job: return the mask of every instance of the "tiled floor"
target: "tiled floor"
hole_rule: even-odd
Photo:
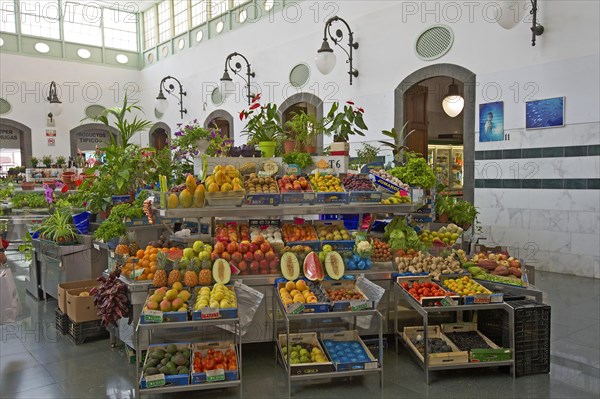
[[[545,292],[545,301],[552,306],[552,365],[550,374],[521,377],[513,381],[505,371],[492,370],[453,371],[434,373],[430,386],[425,384],[422,371],[403,348],[397,356],[392,347],[386,350],[384,360],[384,392],[379,389],[378,379],[375,375],[352,379],[293,386],[292,396],[300,398],[506,398],[598,398],[600,391],[600,280],[537,272],[537,286]],[[55,331],[54,324],[55,301],[38,302],[25,293],[24,280],[27,273],[26,264],[15,261],[19,254],[12,253],[10,265],[16,277],[23,309],[17,323],[0,327],[0,398],[128,398],[134,395],[135,367],[127,363],[122,349],[111,348],[108,339],[76,346]],[[272,344],[244,345],[243,362],[243,386],[241,394],[244,398],[280,398],[288,395],[284,371],[275,363]],[[203,396],[214,398],[240,397],[239,389],[163,395],[167,398],[187,398]]]

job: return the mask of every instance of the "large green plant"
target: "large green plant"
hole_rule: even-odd
[[[411,186],[424,188],[425,189],[430,189],[434,187],[436,183],[436,177],[432,168],[428,165],[426,160],[420,154],[412,152],[405,152],[405,156],[408,161],[402,166],[398,166],[390,170],[388,172],[402,181],[402,182]]]
[[[132,121],[128,121],[128,116],[135,111],[143,112],[142,108],[137,105],[137,101],[129,104],[127,95],[125,95],[122,107],[114,107],[105,109],[101,114],[96,117],[90,118],[102,123],[108,127],[115,127],[121,134],[121,146],[128,146],[131,138],[137,133],[146,130],[152,126],[152,122],[142,119],[138,119],[138,116],[134,116]],[[111,145],[117,145],[116,139],[111,133]]]
[[[392,142],[384,141],[378,141],[383,145],[392,149],[392,151],[394,158],[394,162],[395,166],[402,166],[406,163],[407,159],[404,155],[408,148],[403,143],[407,136],[415,131],[414,129],[408,133],[404,133],[409,122],[408,120],[402,127],[399,132],[394,128],[389,131],[386,130],[382,131],[382,134],[392,139]]]
[[[240,113],[240,120],[248,119],[247,123],[243,131],[244,135],[248,136],[248,143],[257,144],[261,142],[277,141],[282,135],[283,131],[276,104],[268,103],[264,105],[260,105],[260,95],[255,95],[248,110],[245,110]]]
[[[284,135],[287,140],[295,141],[296,143],[295,149],[297,150],[308,145],[314,136],[322,133],[323,129],[322,122],[317,119],[316,115],[307,113],[303,111],[301,111],[292,114],[292,118],[285,123],[285,130]]]
[[[60,244],[70,243],[76,241],[77,237],[77,232],[70,213],[59,209],[46,218],[39,227],[38,231],[40,232],[40,238],[47,240],[53,241]]]
[[[365,135],[363,131],[369,130],[363,119],[364,109],[355,106],[353,102],[348,101],[341,110],[338,102],[334,102],[323,122],[324,132],[328,136],[333,135],[333,142],[348,142],[350,136],[355,135],[364,137]]]
[[[294,164],[298,165],[302,169],[303,169],[309,166],[313,165],[314,162],[310,154],[304,152],[294,151],[283,155],[282,158],[283,162],[289,165]]]

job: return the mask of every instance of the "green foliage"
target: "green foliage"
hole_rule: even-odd
[[[363,165],[373,162],[377,157],[379,153],[379,148],[367,143],[363,143],[363,147],[357,150],[357,155],[359,163]]]
[[[243,131],[244,135],[248,136],[248,141],[257,144],[260,142],[275,141],[282,135],[283,131],[276,104],[269,103],[261,106],[259,102],[260,96],[255,96],[248,110],[245,110],[240,113],[240,120],[249,119]]]
[[[18,250],[24,257],[26,261],[31,261],[33,249],[32,240],[31,234],[27,231],[26,230],[25,234],[22,239],[22,243],[18,245]]]
[[[13,208],[47,208],[48,206],[44,193],[40,192],[35,192],[31,193],[25,192],[17,192],[12,195],[11,201]]]
[[[57,210],[44,220],[37,230],[40,232],[40,238],[56,242],[60,244],[63,243],[68,243],[76,241],[77,237],[77,231],[73,223],[71,214],[67,212],[64,210]]]
[[[382,144],[392,149],[393,154],[394,158],[394,162],[395,166],[402,166],[406,161],[404,154],[408,147],[402,144],[400,144],[400,140],[404,140],[409,135],[415,131],[415,130],[410,131],[409,133],[405,133],[405,130],[409,122],[407,121],[403,126],[399,132],[393,127],[391,131],[383,130],[382,134],[392,139],[392,142],[384,141],[378,141]]]
[[[404,250],[413,249],[416,251],[421,251],[427,249],[428,245],[422,242],[414,229],[409,225],[404,217],[396,217],[384,228],[384,239],[386,239],[388,243],[393,250]]]
[[[284,154],[282,157],[283,162],[289,165],[294,164],[298,165],[302,169],[303,169],[314,164],[313,160],[310,154],[303,152],[299,152],[295,151],[290,153]]]
[[[323,128],[326,135],[333,135],[334,139],[334,142],[348,142],[350,136],[355,135],[364,137],[365,135],[363,131],[369,130],[364,122],[363,117],[364,110],[358,107],[354,107],[354,103],[349,102],[339,111],[339,103],[335,101],[330,109],[323,123]]]
[[[65,166],[66,164],[66,159],[65,157],[61,155],[62,156],[57,156],[56,161],[56,163],[57,167],[61,168]]]
[[[8,199],[11,198],[14,192],[14,185],[13,183],[3,179],[1,180],[0,181],[0,201],[3,201]]]
[[[405,155],[408,161],[404,166],[398,166],[388,171],[391,174],[399,179],[404,183],[416,187],[420,187],[426,189],[430,189],[434,187],[436,183],[436,177],[432,168],[428,165],[426,161],[420,154],[412,152],[406,152]]]
[[[42,157],[42,162],[46,167],[50,167],[52,163],[52,157],[48,155]]]
[[[32,168],[38,167],[37,166],[39,162],[39,159],[37,157],[33,157],[33,155],[30,159],[30,161]]]
[[[140,193],[133,203],[126,203],[115,205],[111,210],[109,217],[105,221],[101,223],[98,229],[94,233],[94,239],[106,242],[110,241],[112,238],[119,237],[125,234],[127,230],[124,220],[129,219],[141,218],[143,214],[143,202],[147,197],[147,192],[140,192]]]
[[[292,119],[291,119],[285,123],[285,138],[296,142],[296,149],[308,145],[312,138],[316,135],[322,133],[323,129],[322,121],[319,121],[315,114],[308,114],[303,111],[297,113],[293,113]]]

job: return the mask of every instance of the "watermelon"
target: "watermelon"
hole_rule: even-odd
[[[309,253],[306,257],[304,261],[303,267],[304,275],[311,281],[320,281],[324,279],[324,271],[321,263],[317,254],[314,251]]]

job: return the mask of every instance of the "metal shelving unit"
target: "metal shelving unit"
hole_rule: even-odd
[[[423,339],[425,344],[422,362],[411,349],[407,348],[411,354],[424,371],[425,375],[426,384],[429,384],[429,375],[430,371],[434,371],[456,369],[482,368],[506,366],[510,366],[512,378],[515,379],[514,346],[514,309],[505,303],[473,305],[444,306],[434,307],[423,307],[412,298],[411,295],[404,290],[394,281],[393,286],[395,310],[394,324],[396,352],[398,351],[400,339],[406,345],[398,325],[398,303],[400,298],[404,299],[412,308],[420,314],[423,319]],[[441,365],[429,365],[428,319],[430,314],[436,313],[453,312],[462,314],[465,311],[493,310],[500,309],[508,312],[509,318],[509,347],[512,352],[512,359],[507,361],[483,362],[465,363]]]
[[[383,393],[383,317],[377,309],[368,309],[357,311],[335,312],[311,313],[288,314],[280,298],[276,288],[274,288],[273,303],[273,337],[276,344],[276,360],[281,362],[286,369],[288,380],[288,397],[291,397],[291,385],[293,381],[337,378],[342,377],[349,377],[375,373],[379,373],[380,377],[380,385]],[[365,369],[302,374],[292,375],[291,368],[283,356],[279,349],[277,334],[278,330],[278,314],[282,315],[285,326],[287,339],[286,344],[289,352],[290,321],[298,321],[320,319],[353,318],[353,326],[356,326],[356,321],[357,317],[371,316],[377,317],[379,322],[378,337],[378,345],[379,349],[378,358],[378,367],[371,369]]]
[[[242,374],[242,359],[240,318],[233,318],[231,319],[221,319],[192,321],[138,324],[136,330],[136,336],[138,344],[138,350],[136,350],[136,397],[146,394],[156,394],[171,393],[235,387],[240,387],[241,394]],[[142,342],[139,335],[144,332],[147,333],[147,342],[152,343],[152,332],[162,330],[162,331],[171,330],[186,330],[186,331],[204,328],[212,326],[222,326],[224,325],[233,325],[234,329],[235,345],[237,350],[238,362],[238,372],[239,378],[233,381],[215,382],[208,382],[200,384],[193,384],[177,386],[169,386],[144,389],[140,388],[140,355],[142,351]]]

